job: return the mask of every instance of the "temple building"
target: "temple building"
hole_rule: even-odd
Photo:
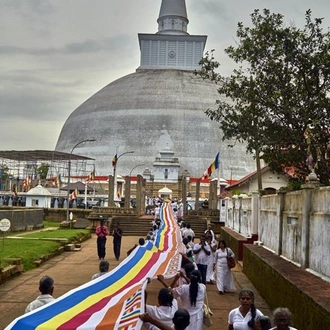
[[[129,151],[135,151],[122,156],[117,164],[117,173],[124,176],[129,174],[131,169],[137,164],[143,163],[148,168],[152,170],[156,155],[166,148],[170,149],[179,160],[181,172],[188,170],[191,176],[197,178],[201,176],[220,150],[220,176],[227,179],[240,179],[255,170],[255,163],[251,156],[246,154],[244,144],[221,140],[222,136],[218,123],[212,121],[204,114],[207,109],[216,107],[216,100],[220,98],[216,85],[195,75],[194,71],[199,69],[199,62],[205,50],[207,35],[189,35],[188,30],[188,18],[185,0],[162,0],[158,20],[158,31],[154,34],[138,34],[141,55],[140,64],[135,72],[110,83],[87,100],[74,111],[65,122],[56,145],[56,151],[70,152],[75,145],[84,139],[95,138],[96,142],[81,144],[74,152],[95,159],[95,170],[97,175],[108,175],[112,173],[111,161],[115,153],[119,156]]]

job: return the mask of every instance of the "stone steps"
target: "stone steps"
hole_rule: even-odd
[[[117,217],[113,219],[112,220],[110,227],[110,231],[111,233],[114,223],[119,222],[121,227],[123,231],[123,235],[126,236],[137,236],[146,237],[152,225],[151,223],[153,219],[152,217],[146,218],[147,217],[137,218],[126,218],[128,217],[118,218]]]

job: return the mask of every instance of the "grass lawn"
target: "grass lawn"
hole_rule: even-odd
[[[8,261],[4,260],[7,258],[21,258],[24,269],[26,271],[36,268],[34,261],[39,260],[41,256],[48,254],[58,249],[62,244],[59,242],[51,239],[64,239],[70,242],[77,240],[90,231],[86,229],[63,229],[59,228],[59,223],[54,223],[44,221],[45,228],[49,227],[53,228],[52,230],[31,232],[29,233],[6,233],[6,235],[0,236],[0,268],[8,267]],[[22,238],[14,238],[16,239],[7,238],[4,236],[19,236]]]

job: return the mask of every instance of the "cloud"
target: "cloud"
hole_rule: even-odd
[[[117,35],[112,38],[108,38],[101,40],[93,40],[89,39],[78,42],[74,42],[70,43],[58,48],[28,48],[6,45],[0,46],[0,55],[16,55],[23,54],[41,56],[45,55],[64,54],[74,55],[75,54],[80,54],[95,53],[105,51],[115,51],[120,48],[122,50],[127,50],[131,49],[133,42],[132,37],[125,35]]]
[[[0,106],[1,120],[0,140],[5,141],[14,131],[16,135],[6,142],[6,147],[14,149],[16,145],[37,148],[47,140],[50,148],[54,147],[60,130],[69,115],[82,103],[101,88],[123,75],[133,72],[139,65],[140,57],[137,33],[156,33],[161,0],[98,0],[94,1],[86,0],[57,1],[51,0],[1,0],[0,5]],[[216,49],[216,59],[222,64],[221,69],[223,74],[230,74],[233,66],[223,49],[234,43],[238,21],[250,24],[250,15],[255,8],[268,8],[275,12],[283,13],[287,22],[292,22],[301,27],[304,23],[305,10],[312,7],[313,17],[327,16],[324,21],[325,28],[329,25],[329,2],[325,0],[300,0],[297,7],[297,0],[239,0],[230,2],[217,0],[186,0],[189,23],[188,30],[190,34],[209,35],[205,50]],[[48,140],[51,135],[54,140]]]

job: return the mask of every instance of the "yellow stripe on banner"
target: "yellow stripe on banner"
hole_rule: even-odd
[[[159,242],[159,248],[161,251],[164,250],[165,242],[165,235],[161,235],[161,238]],[[164,221],[164,232],[165,232],[169,229],[169,225],[167,221]],[[165,219],[165,216],[166,208],[163,208],[163,219]],[[167,206],[166,206],[167,208],[169,207]]]
[[[135,266],[118,281],[109,287],[95,294],[89,296],[84,300],[80,303],[65,311],[57,315],[51,319],[39,325],[36,330],[56,329],[63,324],[67,322],[77,315],[91,306],[104,298],[112,295],[122,288],[138,274],[146,263],[149,261],[153,254],[153,253],[158,251],[155,247],[151,251],[147,251],[145,254]]]

